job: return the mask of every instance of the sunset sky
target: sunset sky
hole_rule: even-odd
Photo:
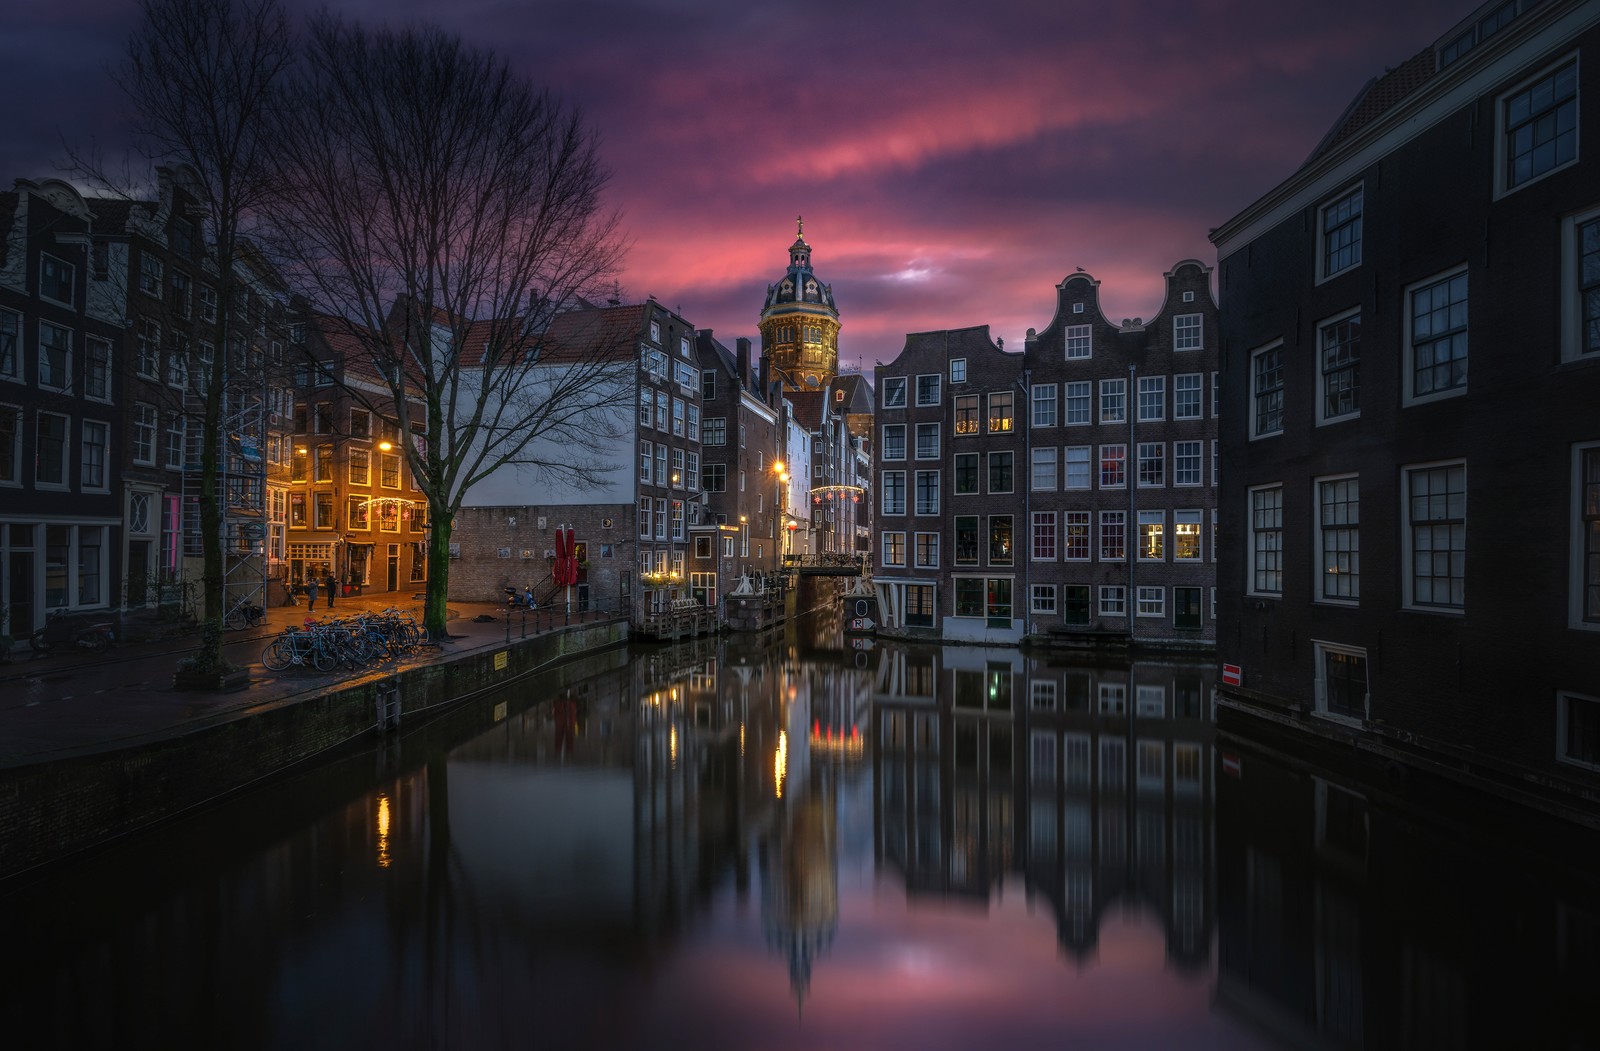
[[[430,20],[501,53],[534,81],[582,108],[601,135],[613,178],[608,192],[634,242],[621,283],[630,301],[653,295],[726,343],[753,335],[766,286],[781,276],[801,213],[818,277],[832,284],[841,315],[841,362],[871,365],[898,355],[907,332],[985,324],[1011,348],[1052,320],[1055,285],[1080,266],[1102,281],[1102,303],[1112,320],[1153,314],[1160,306],[1162,274],[1185,257],[1216,262],[1206,234],[1296,169],[1364,82],[1434,41],[1476,6],[1465,0],[1103,0],[857,0],[778,4],[743,0],[531,0],[329,0],[333,10],[371,22]],[[137,13],[132,0],[57,0],[13,5],[0,49],[0,91],[12,101],[0,147],[0,181],[54,175],[66,142],[119,150],[121,100],[106,76]],[[311,10],[311,0],[288,0],[290,11]]]

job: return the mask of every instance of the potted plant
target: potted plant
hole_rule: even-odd
[[[174,674],[174,688],[180,690],[191,690],[213,692],[242,688],[249,683],[248,669],[234,665],[224,659],[208,662],[204,655],[208,649],[204,646],[200,651],[182,658],[176,664]],[[203,633],[216,633],[219,629],[213,624],[208,623],[203,628]]]

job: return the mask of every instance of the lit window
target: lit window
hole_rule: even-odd
[[[966,436],[980,434],[979,395],[959,395],[954,398],[954,421],[955,435]]]
[[[1203,512],[1199,510],[1178,510],[1174,512],[1173,560],[1200,560],[1202,556],[1202,524]]]
[[[1125,469],[1126,465],[1126,444],[1106,444],[1100,446],[1100,489],[1123,488],[1126,483]]]
[[[1011,391],[993,392],[987,395],[988,405],[987,430],[991,433],[1011,432],[1014,428],[1014,399]]]
[[[1138,511],[1139,545],[1138,561],[1165,561],[1164,528],[1164,511],[1158,510]]]
[[[1087,561],[1090,556],[1090,539],[1091,511],[1064,511],[1062,515],[1062,554],[1064,559],[1070,561]]]

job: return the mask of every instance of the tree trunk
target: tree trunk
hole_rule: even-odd
[[[428,573],[424,611],[424,627],[429,639],[440,640],[446,637],[447,596],[450,565],[449,552],[453,521],[450,511],[430,507],[430,519],[432,526],[427,547]]]

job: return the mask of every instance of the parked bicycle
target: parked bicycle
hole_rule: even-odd
[[[320,621],[307,617],[304,627],[290,626],[263,650],[262,662],[269,670],[281,671],[293,666],[312,667],[319,671],[330,671],[341,664],[350,669],[357,669],[410,651],[422,643],[422,632],[409,613],[391,607],[379,613],[363,613],[356,616]]]
[[[48,616],[44,626],[29,636],[29,645],[37,656],[59,649],[79,649],[101,654],[116,641],[113,622],[97,619],[101,615],[59,611]]]
[[[235,630],[258,626],[265,617],[265,611],[261,606],[245,601],[236,605],[226,613],[225,622],[227,628]]]

